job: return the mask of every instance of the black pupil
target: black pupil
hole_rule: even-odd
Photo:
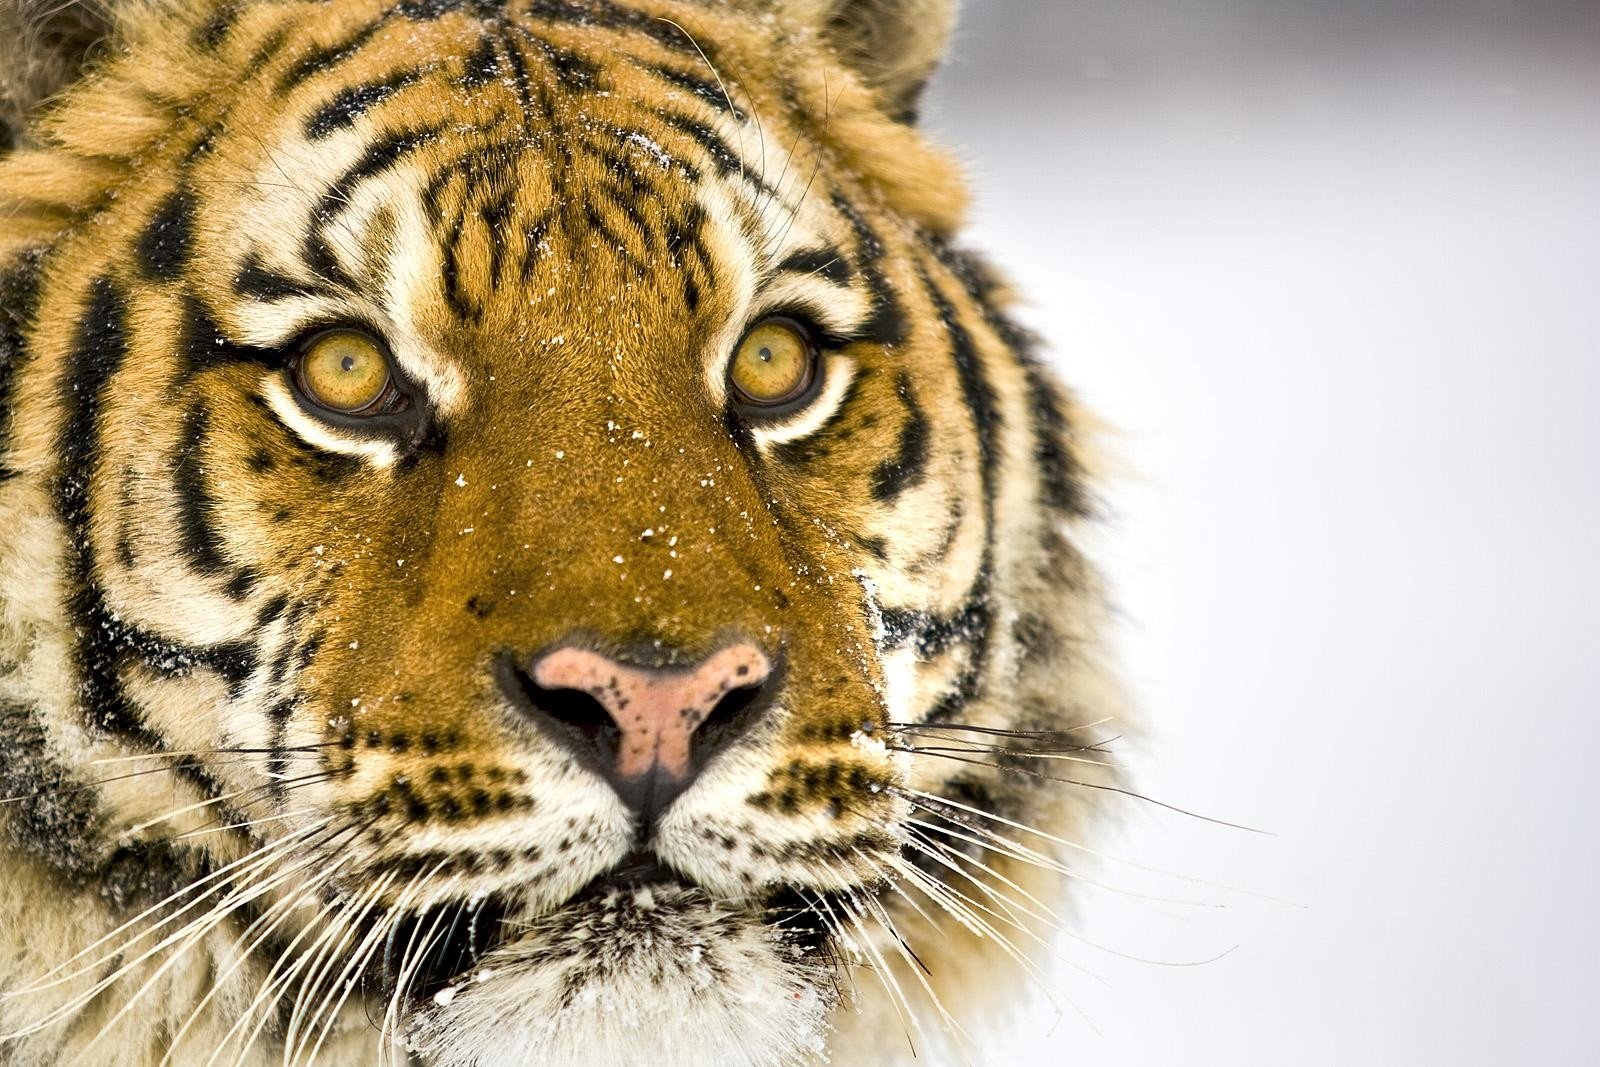
[[[353,370],[356,364],[354,357],[347,355],[341,359],[341,369],[347,372]]]
[[[769,347],[763,346],[759,351],[758,355],[761,360],[767,362],[771,362],[773,358],[772,350]]]

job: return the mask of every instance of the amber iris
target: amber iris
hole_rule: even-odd
[[[751,328],[739,343],[730,368],[730,378],[736,400],[749,405],[767,407],[786,404],[804,395],[814,379],[816,371],[817,349],[807,331],[797,322],[784,318],[768,318]]]
[[[395,392],[388,358],[377,342],[365,334],[350,330],[335,330],[323,333],[310,340],[301,353],[296,369],[297,382],[308,398],[318,405],[334,412],[351,415],[374,414],[382,411]]]

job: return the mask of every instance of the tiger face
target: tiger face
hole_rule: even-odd
[[[3,584],[4,729],[14,750],[6,861],[39,902],[65,892],[88,922],[18,956],[0,1021],[24,1056],[93,1055],[146,1011],[161,1017],[148,1062],[369,1062],[375,1054],[439,1065],[804,1062],[826,1048],[871,1050],[899,1007],[937,1034],[949,996],[983,968],[1006,895],[1057,864],[1006,827],[1075,830],[1083,797],[1005,770],[1030,758],[1096,750],[1102,684],[1088,657],[1093,585],[1068,537],[1085,510],[1067,402],[1026,353],[989,273],[949,244],[962,199],[952,167],[915,132],[913,104],[950,28],[948,3],[265,0],[144,6],[119,16],[110,53],[30,126],[0,173],[7,310]],[[870,969],[883,991],[850,993]]]

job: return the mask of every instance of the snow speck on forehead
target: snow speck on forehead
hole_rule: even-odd
[[[633,131],[625,138],[626,142],[637,146],[649,153],[661,167],[669,167],[672,162],[670,155],[656,142],[641,132]]]

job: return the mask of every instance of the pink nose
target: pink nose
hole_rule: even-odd
[[[680,783],[692,775],[697,732],[732,690],[758,688],[772,672],[768,657],[753,645],[741,643],[722,649],[695,666],[685,669],[648,669],[621,663],[594,651],[571,647],[558,649],[540,658],[531,676],[536,685],[547,690],[576,690],[588,694],[606,711],[620,733],[613,774],[622,779],[636,779],[657,771]]]

